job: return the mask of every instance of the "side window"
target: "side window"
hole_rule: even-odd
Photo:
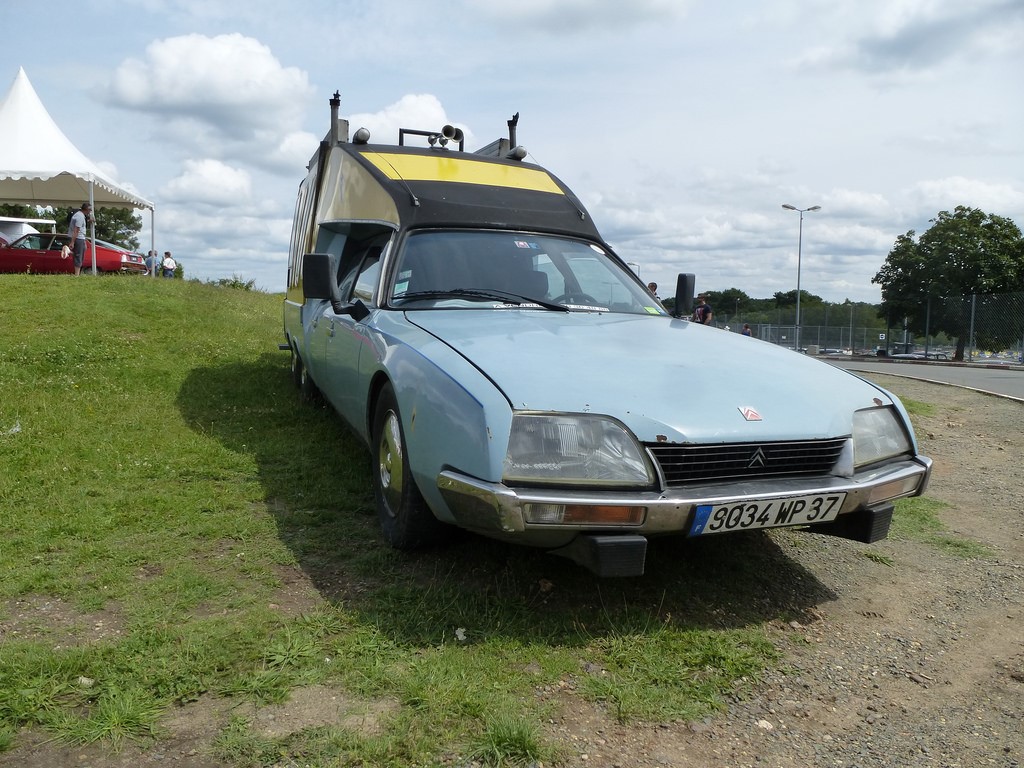
[[[339,293],[342,300],[349,301],[361,261],[359,253],[350,250],[343,253],[340,259],[338,271]]]
[[[373,303],[373,297],[380,273],[381,248],[377,246],[369,248],[360,267],[353,291],[353,299],[357,298],[367,303]]]
[[[393,229],[376,224],[356,224],[338,221],[327,223],[320,227],[317,240],[317,252],[338,254],[337,281],[341,300],[348,302],[357,297],[367,302],[373,297],[379,272],[382,251],[390,241],[394,233]],[[372,268],[372,275],[366,271]]]

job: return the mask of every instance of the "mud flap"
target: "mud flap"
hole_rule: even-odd
[[[864,508],[848,514],[843,515],[833,522],[807,527],[809,532],[840,537],[864,543],[872,543],[887,538],[894,510],[894,504],[886,504],[873,508]]]
[[[567,558],[586,568],[599,577],[617,577],[640,576],[644,574],[647,540],[643,535],[580,535],[567,546],[551,551],[551,553]]]

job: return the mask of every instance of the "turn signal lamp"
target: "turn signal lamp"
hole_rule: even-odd
[[[527,503],[525,507],[525,517],[528,523],[541,524],[577,524],[614,526],[623,525],[638,525],[643,522],[646,514],[646,507],[638,506],[571,504],[567,505],[555,504],[543,504]]]
[[[867,503],[872,506],[890,500],[912,495],[916,492],[921,478],[918,476],[912,476],[879,485],[871,489],[870,495]]]

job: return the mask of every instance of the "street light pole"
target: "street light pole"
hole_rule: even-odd
[[[801,318],[800,314],[801,286],[802,234],[803,213],[808,212],[820,210],[821,206],[817,205],[802,209],[796,207],[790,204],[783,204],[782,207],[788,210],[797,211],[799,215],[798,254],[797,279],[796,307],[795,330],[795,351],[800,352]]]

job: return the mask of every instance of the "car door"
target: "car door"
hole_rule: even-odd
[[[25,264],[23,268],[27,271],[42,273],[50,273],[69,272],[73,271],[73,258],[62,259],[61,246],[64,244],[58,236],[47,233],[42,233],[37,235],[30,235],[23,239],[25,246],[24,254]]]
[[[367,388],[360,376],[360,355],[374,354],[364,313],[337,313],[329,308],[322,319],[328,324],[323,354],[323,368],[325,385],[321,388],[327,398],[349,424],[361,434],[365,433]],[[372,311],[375,306],[383,252],[379,244],[374,243],[351,255],[355,267],[350,274],[343,276],[341,287],[343,300],[351,304],[359,302]]]
[[[45,263],[47,272],[60,273],[72,273],[74,269],[74,259],[70,254],[64,258],[62,250],[64,246],[71,247],[71,241],[69,237],[57,235],[52,235],[46,245],[46,250],[40,255],[40,259]]]
[[[5,272],[26,272],[30,267],[33,256],[38,249],[39,235],[26,235],[17,239],[8,247],[4,249],[2,267]]]

